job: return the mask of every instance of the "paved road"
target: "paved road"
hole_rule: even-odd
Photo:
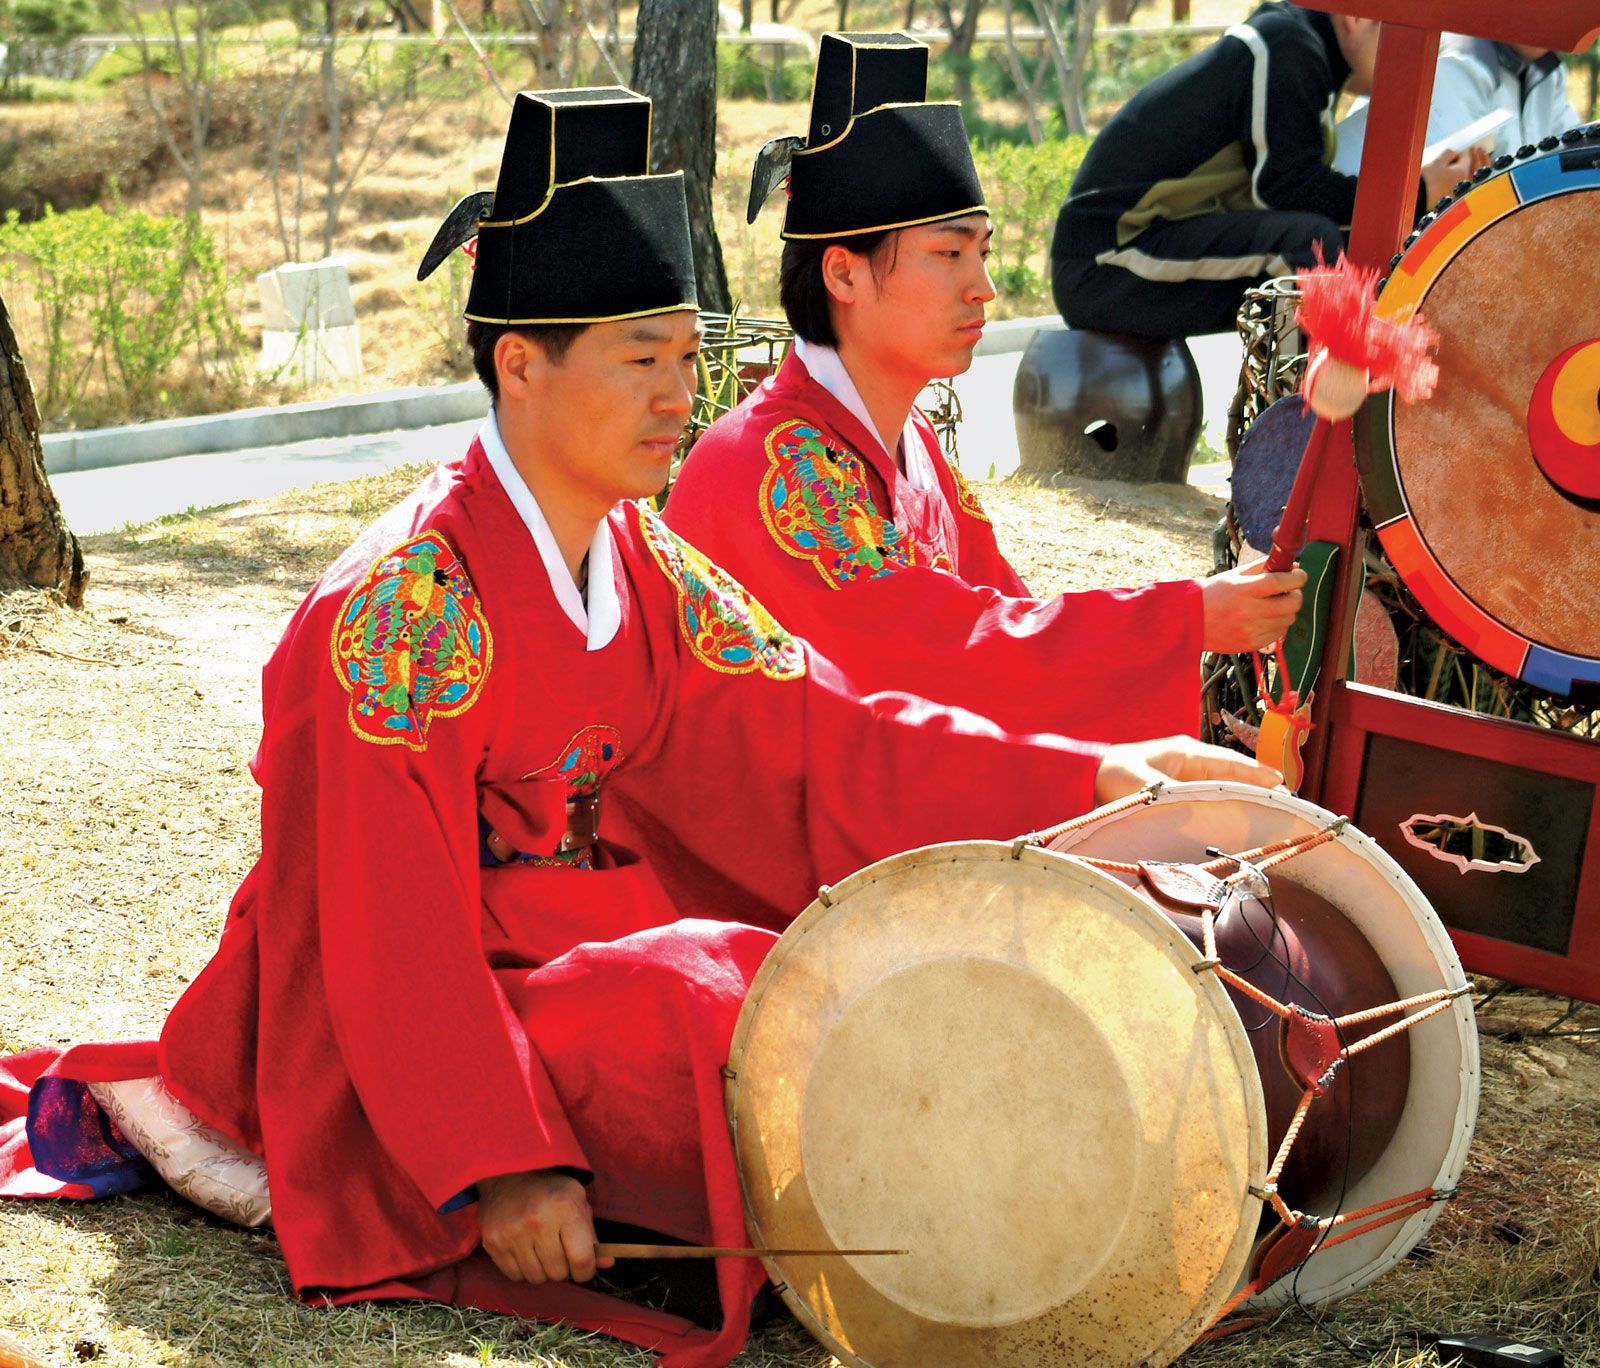
[[[347,479],[408,463],[452,459],[462,451],[478,424],[459,422],[441,426],[365,436],[314,440],[235,452],[186,457],[56,475],[51,480],[70,527],[82,534],[106,531],[164,515],[262,497],[287,489]],[[979,357],[970,371],[956,382],[965,415],[959,440],[965,468],[973,477],[1004,476],[1017,469],[1018,454],[1011,414],[1011,389],[1020,353]],[[1238,342],[1231,335],[1194,339],[1190,344],[1200,369],[1205,397],[1207,438],[1213,449],[1222,450],[1225,422],[1238,371]],[[1225,491],[1228,466],[1214,463],[1192,468],[1191,483]]]
[[[408,463],[444,460],[460,454],[478,426],[470,422],[358,437],[322,439],[234,452],[184,457],[54,475],[50,480],[71,529],[81,534],[107,531],[167,514],[263,497],[291,488],[350,479]]]

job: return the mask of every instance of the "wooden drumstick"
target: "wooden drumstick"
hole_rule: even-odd
[[[652,1258],[671,1259],[775,1257],[853,1257],[906,1255],[910,1251],[901,1249],[772,1249],[748,1247],[717,1247],[681,1245],[620,1243],[596,1243],[595,1250],[596,1258]]]

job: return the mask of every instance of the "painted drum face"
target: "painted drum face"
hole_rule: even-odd
[[[1528,414],[1528,429],[1533,455],[1543,473],[1559,489],[1578,499],[1600,501],[1600,338],[1571,347],[1550,364],[1535,387]]]
[[[1558,695],[1600,681],[1600,598],[1588,590],[1600,572],[1600,305],[1600,131],[1591,129],[1545,155],[1526,158],[1486,179],[1451,204],[1407,244],[1379,295],[1379,314],[1393,319],[1419,309],[1439,333],[1439,386],[1428,402],[1401,406],[1389,395],[1375,396],[1356,419],[1357,454],[1365,500],[1387,556],[1435,623],[1490,666]]]

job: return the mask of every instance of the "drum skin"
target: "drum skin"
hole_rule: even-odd
[[[1262,412],[1243,437],[1230,472],[1230,491],[1234,518],[1243,542],[1263,554],[1269,553],[1315,423],[1315,416],[1297,393],[1280,398]]]
[[[1398,259],[1378,298],[1379,315],[1398,319],[1417,309],[1438,333],[1439,382],[1430,400],[1407,405],[1388,394],[1373,397],[1355,423],[1363,495],[1386,554],[1433,621],[1492,667],[1556,694],[1600,682],[1600,598],[1590,589],[1600,576],[1600,308],[1600,134],[1570,134],[1557,150],[1521,160],[1484,180],[1431,218]]]
[[[1331,837],[1270,870],[1272,897],[1218,918],[1218,959],[1273,997],[1339,1016],[1423,994],[1459,994],[1438,1014],[1339,1066],[1334,1087],[1315,1100],[1278,1191],[1313,1218],[1455,1187],[1469,1149],[1478,1097],[1477,1041],[1464,977],[1444,929],[1409,879],[1369,838],[1303,799],[1242,784],[1175,784],[1087,817],[1044,851],[1024,840],[936,845],[881,861],[822,893],[777,943],[751,987],[730,1048],[726,1099],[751,1235],[764,1248],[903,1248],[906,1256],[767,1258],[767,1271],[801,1322],[845,1364],[875,1368],[1125,1368],[1167,1365],[1210,1324],[1283,1229],[1260,1200],[1274,1150],[1267,1140],[1304,1089],[1280,1055],[1277,1019],[1224,987],[1190,942],[1194,920],[1083,860],[1205,862],[1210,846],[1240,853],[1333,830]],[[1342,1295],[1374,1279],[1414,1247],[1440,1210],[1435,1203],[1312,1255],[1244,1303],[1255,1310]],[[1347,1043],[1381,1027],[1351,1023]]]
[[[871,866],[832,889],[786,931],[753,985],[731,1047],[727,1101],[752,1235],[760,1246],[907,1248],[906,1257],[768,1259],[768,1271],[801,1321],[845,1363],[880,1368],[1111,1367],[1170,1363],[1218,1311],[1246,1269],[1261,1204],[1248,1191],[1266,1166],[1264,1107],[1246,1033],[1215,976],[1195,973],[1198,953],[1151,904],[1097,870],[1038,849],[974,842],[924,848]]]

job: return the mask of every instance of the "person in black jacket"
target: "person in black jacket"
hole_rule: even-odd
[[[1339,256],[1355,205],[1356,179],[1333,170],[1332,112],[1342,89],[1369,94],[1377,55],[1379,22],[1306,9],[1272,0],[1207,49],[1155,79],[1114,115],[1088,151],[1057,221],[1051,249],[1053,296],[1069,326],[1167,339],[1229,330],[1247,287],[1311,264],[1318,247],[1329,262]],[[1418,214],[1476,168],[1472,155],[1451,152],[1422,168]]]

